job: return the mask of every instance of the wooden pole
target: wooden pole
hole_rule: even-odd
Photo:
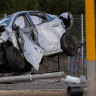
[[[87,62],[87,73],[88,77],[87,75],[88,79],[88,96],[96,96],[96,79],[94,78],[96,78],[95,74],[96,76],[96,70],[95,59],[96,61],[95,56],[95,16],[94,3],[95,5],[94,0],[85,0],[85,7],[86,21],[86,48]]]

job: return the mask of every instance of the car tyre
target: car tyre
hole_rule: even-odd
[[[12,46],[10,48],[9,46],[6,50],[6,57],[10,66],[14,72],[21,71],[23,70],[25,66],[24,59],[22,55],[18,49]]]
[[[61,44],[61,48],[66,55],[70,56],[74,56],[77,52],[78,48],[76,42],[73,38],[73,37],[65,33],[64,33],[61,38],[60,41]]]

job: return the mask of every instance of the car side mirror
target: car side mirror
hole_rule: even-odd
[[[12,30],[17,31],[19,30],[19,25],[18,27],[15,23],[12,27]]]

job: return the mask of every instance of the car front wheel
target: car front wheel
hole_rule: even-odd
[[[20,51],[16,48],[12,46],[10,48],[9,46],[6,50],[6,55],[8,62],[10,66],[14,72],[22,71],[23,70],[25,66],[24,59]]]
[[[60,40],[61,46],[61,48],[66,55],[70,56],[74,56],[77,52],[78,48],[76,43],[77,41],[73,39],[73,37],[65,33],[64,33],[61,38]]]

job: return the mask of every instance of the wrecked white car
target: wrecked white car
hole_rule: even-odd
[[[39,69],[39,65],[43,57],[43,56],[47,56],[63,52],[68,55],[71,56],[77,53],[77,46],[72,37],[66,34],[66,29],[67,29],[72,26],[73,22],[73,19],[71,14],[67,12],[65,13],[63,13],[59,16],[53,15],[38,11],[21,11],[23,12],[18,12],[11,15],[7,17],[0,20],[0,66],[5,66],[9,65],[12,70],[13,71],[18,72],[16,71],[21,71],[27,68],[26,61],[37,70]]]

